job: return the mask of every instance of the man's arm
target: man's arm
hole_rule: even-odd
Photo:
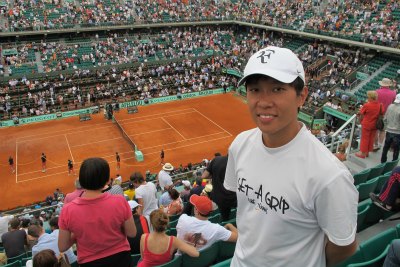
[[[143,198],[137,198],[138,205],[139,204],[140,204],[137,209],[137,213],[138,215],[142,215],[143,211],[143,209],[144,203]]]
[[[237,229],[233,224],[229,223],[224,226],[227,230],[231,231],[231,235],[227,241],[230,242],[236,242],[238,237],[238,231]]]
[[[325,248],[326,260],[327,266],[333,266],[338,263],[343,261],[354,254],[357,249],[358,245],[355,239],[352,244],[345,246],[339,246],[335,244],[328,240],[328,241]]]
[[[212,179],[212,177],[209,171],[208,170],[204,170],[204,171],[201,177],[203,179]]]

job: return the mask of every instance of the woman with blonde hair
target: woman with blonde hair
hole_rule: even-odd
[[[168,216],[162,209],[158,209],[151,212],[150,217],[150,221],[152,225],[154,231],[148,234],[143,234],[141,238],[140,245],[141,260],[137,266],[140,267],[149,267],[161,265],[168,262],[173,258],[174,252],[178,249],[182,252],[187,254],[192,257],[198,257],[199,253],[194,246],[192,246],[174,236],[168,236],[165,232],[167,228],[169,220]]]
[[[372,152],[373,150],[375,135],[377,130],[376,127],[376,122],[380,114],[384,114],[383,106],[377,101],[377,95],[376,91],[368,91],[367,93],[368,101],[361,108],[359,113],[361,125],[362,126],[361,131],[361,137],[360,152],[355,154],[357,157],[362,158],[368,157],[369,152]]]

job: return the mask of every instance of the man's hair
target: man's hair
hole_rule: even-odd
[[[164,232],[167,228],[169,222],[169,218],[167,214],[162,210],[161,209],[157,209],[157,210],[152,211],[150,215],[150,221],[153,228],[156,232]]]
[[[172,200],[174,200],[178,199],[180,195],[178,191],[176,189],[172,188],[171,187],[168,191],[168,193]]]
[[[30,220],[30,219],[25,218],[21,220],[21,227],[25,228],[29,226],[31,221]]]
[[[20,220],[18,218],[14,218],[10,220],[10,227],[13,229],[18,229],[20,225]]]
[[[54,267],[59,266],[57,257],[56,256],[54,251],[50,249],[45,249],[36,254],[33,258],[33,266],[48,267]]]
[[[89,158],[84,160],[80,168],[79,177],[79,181],[82,187],[82,188],[90,190],[97,190],[101,189],[106,185],[109,180],[110,176],[110,169],[109,165],[107,161],[101,158]]]
[[[59,222],[59,217],[57,216],[53,217],[49,220],[49,224],[51,228],[52,227],[56,229],[59,229],[58,220]]]
[[[29,235],[35,238],[38,238],[42,232],[42,227],[38,225],[30,225],[28,228],[28,235]]]
[[[133,183],[137,183],[141,184],[144,180],[145,181],[143,176],[141,172],[133,172],[135,173],[131,174],[130,179]]]
[[[274,80],[280,83],[285,84],[271,77],[264,75],[259,74],[255,74],[248,77],[245,82],[246,89],[247,91],[247,86],[250,84],[254,84],[258,82],[261,78],[264,78]],[[289,85],[293,87],[294,87],[295,90],[297,95],[299,96],[303,90],[304,88],[305,83],[304,82],[300,77],[297,77],[293,82],[288,84]]]

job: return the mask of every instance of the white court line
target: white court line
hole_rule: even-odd
[[[206,116],[196,109],[194,108],[197,112],[212,123],[221,129],[225,132],[229,134],[231,136],[233,135],[219,125],[210,119]]]
[[[177,130],[169,123],[162,117],[161,119],[166,123],[174,130],[185,140],[187,139]]]
[[[176,110],[172,111],[159,113],[148,115],[143,116],[139,116],[135,118],[131,118],[127,119],[118,120],[119,122],[133,120],[137,120],[142,118],[151,117],[160,116],[158,115],[162,114],[177,113],[183,111],[190,110],[194,110],[193,108],[189,108],[189,109]]]
[[[172,129],[170,128],[164,128],[162,129],[151,131],[140,133],[134,134],[130,136],[137,136],[141,135],[146,134],[157,132],[168,130]]]
[[[35,141],[43,139],[47,139],[49,138],[62,136],[72,134],[81,133],[89,131],[97,130],[107,128],[113,128],[113,126],[111,125],[107,126],[106,126],[94,128],[89,129],[80,131],[75,131],[70,133],[58,134],[44,137],[33,139],[24,140],[17,142],[20,143],[31,141]]]
[[[211,139],[208,140],[189,144],[167,149],[164,151],[169,151],[176,150],[181,148],[188,147],[204,143],[207,143],[231,137],[232,136],[225,136],[223,137]],[[65,172],[54,173],[56,174],[51,174],[34,178],[23,180],[16,183],[19,183],[25,182],[27,181],[31,181],[39,179],[46,177],[64,173],[68,173],[68,171],[63,171]],[[156,154],[160,153],[158,151],[154,151],[156,152],[144,153],[144,156],[149,155]],[[166,144],[164,144],[157,146],[144,148],[148,149],[156,147],[161,147],[165,145]],[[40,172],[42,172],[40,170],[38,171],[31,172],[29,173],[25,173],[20,176],[33,173]],[[121,153],[119,154],[124,154],[133,152],[134,151],[130,151]],[[115,155],[110,155],[112,156],[102,156],[102,158],[111,157]],[[107,162],[112,163],[116,162],[115,160],[113,161],[109,161]],[[130,159],[135,157],[128,157],[124,159]],[[60,166],[58,167],[48,168],[51,169],[62,167]],[[80,165],[81,162],[77,162],[76,164]],[[178,142],[173,142],[176,143],[182,142],[184,141],[180,141]],[[216,134],[222,133],[223,132],[220,132]],[[146,166],[145,164],[142,165]],[[216,135],[215,134],[211,134],[214,135]],[[205,135],[208,136],[210,135]],[[200,136],[203,137],[205,136]],[[201,137],[196,137],[199,138]]]
[[[69,150],[72,160],[72,162],[75,162],[71,149],[69,142],[67,138],[66,134],[64,134],[67,144]]]
[[[71,128],[55,131],[49,131],[41,132],[40,134],[30,135],[23,136],[16,139],[17,142],[21,142],[33,140],[39,140],[37,139],[32,139],[29,137],[42,136],[48,134],[54,134],[60,132],[64,133],[63,134],[55,135],[56,136],[62,135],[66,132],[69,132],[66,134],[71,134],[83,132],[88,131],[95,129],[107,128],[108,127],[113,127],[112,125],[104,126],[106,127],[101,127],[93,128],[93,127],[101,125],[109,124],[113,123],[109,121],[106,122],[98,123],[91,125],[85,125],[77,127],[79,128],[89,128],[91,129],[78,131],[77,132],[76,128]],[[120,120],[118,121],[128,121],[133,120],[138,121],[138,119],[147,117],[155,117],[162,113],[157,113],[159,114],[155,114],[144,116],[142,116],[138,118],[131,118]],[[185,109],[172,111],[163,113],[161,114],[175,113],[188,110],[195,110],[192,108],[188,108],[190,109]],[[28,138],[28,140],[26,140],[18,141],[21,139],[25,139]],[[46,138],[48,137],[43,137]],[[41,139],[43,138],[38,138]]]
[[[183,142],[197,139],[210,136],[220,134],[225,132],[219,132],[217,133],[206,135],[201,136],[187,139],[179,141],[172,142],[163,144],[161,145],[157,145],[155,146],[142,148],[140,149],[141,151],[145,149],[150,149],[160,147],[166,145],[175,144]],[[211,141],[214,140],[213,138]],[[229,135],[228,137],[230,137]],[[197,144],[196,142],[195,144]]]
[[[71,128],[62,130],[54,131],[45,131],[39,134],[31,135],[24,136],[20,137],[17,138],[17,142],[19,139],[23,139],[31,137],[40,136],[47,134],[51,134],[61,132],[63,133],[71,131],[74,132],[76,132],[76,128]],[[79,126],[79,128],[86,128],[95,126],[100,125],[106,124],[110,124],[112,122],[102,122],[104,123],[99,123],[92,125],[87,125]],[[25,124],[28,125],[30,124]],[[22,126],[24,126],[23,124]]]
[[[15,171],[16,183],[18,183],[18,144],[16,141],[16,148],[15,163]]]
[[[140,118],[136,119],[135,121],[129,122],[127,122],[120,125],[124,126],[129,124],[133,124],[139,122],[149,121],[153,120],[160,119],[160,114],[156,114],[155,116],[154,114],[154,117],[141,120]],[[197,111],[190,111],[192,112],[187,112],[183,113],[173,114],[164,116],[164,114],[162,114],[162,117],[169,117],[182,115],[187,114],[194,113]]]
[[[72,147],[76,147],[85,146],[87,145],[100,143],[112,140],[121,139],[123,139],[123,137],[115,137],[117,138],[113,138],[102,140],[99,141],[86,143],[72,146]]]
[[[42,170],[36,170],[38,171],[33,171],[20,174],[19,175],[19,176],[23,176],[29,174],[40,172],[42,172]],[[46,172],[49,170],[60,168],[62,167],[63,169],[64,167],[60,165],[60,166],[53,167],[49,168],[46,168]]]
[[[25,182],[30,181],[41,179],[47,177],[56,175],[65,173],[68,174],[68,171],[62,171],[64,172],[60,172],[52,174],[45,175],[38,177],[27,179],[17,182],[17,183],[21,183]],[[135,157],[130,157],[126,159],[134,158]],[[115,162],[113,161],[109,161],[109,163]],[[81,162],[78,162],[80,163],[77,163],[79,166]],[[38,172],[42,172],[40,171],[35,171]]]
[[[20,183],[21,183],[34,180],[45,178],[45,177],[54,176],[59,174],[68,173],[68,171],[64,171],[62,172],[56,173],[45,175],[38,177],[24,180],[17,182]]]

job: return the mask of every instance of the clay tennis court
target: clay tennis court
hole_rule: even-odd
[[[165,152],[165,162],[169,162],[177,167],[181,164],[186,165],[190,162],[195,163],[205,158],[212,159],[215,152],[226,153],[229,146],[239,132],[255,127],[249,116],[247,107],[242,98],[233,94],[223,94],[139,107],[139,112],[135,114],[128,114],[125,108],[114,114],[123,129],[143,153],[144,157],[144,162],[137,162],[134,156],[133,148],[123,136],[120,130],[115,123],[104,119],[103,114],[92,115],[92,120],[82,122],[76,117],[1,129],[0,158],[1,175],[0,192],[0,209],[7,209],[45,199],[49,195],[58,187],[65,193],[74,190],[73,182],[76,176],[68,174],[67,163],[68,159],[73,159],[75,172],[79,173],[79,165],[86,157],[103,157],[110,163],[111,171],[111,177],[116,177],[117,173],[121,174],[125,182],[132,172],[149,170],[153,173],[160,171],[160,152],[163,148]],[[47,157],[47,170],[44,174],[41,170],[41,163],[40,156],[43,151]],[[8,163],[8,158],[11,154],[14,158],[16,173],[11,173]],[[116,171],[115,152],[119,152],[121,159],[121,169]]]

